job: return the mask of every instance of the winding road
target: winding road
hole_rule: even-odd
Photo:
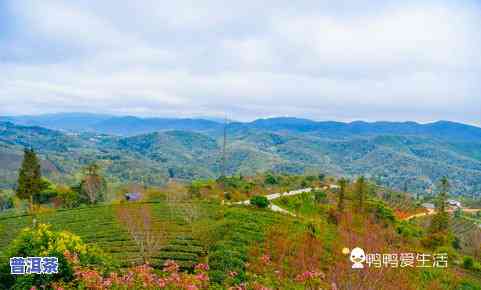
[[[269,201],[285,196],[291,196],[298,195],[304,193],[311,192],[313,188],[302,188],[304,189],[300,189],[282,193],[278,193],[270,194],[265,196]],[[296,216],[295,214],[278,206],[271,203],[268,208],[273,211],[282,213],[287,214],[292,216]],[[248,205],[250,204],[250,200],[244,200],[246,201],[236,202],[232,204],[237,204]]]

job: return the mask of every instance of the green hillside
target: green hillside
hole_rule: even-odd
[[[475,141],[478,131],[470,127],[446,124],[419,128],[413,125],[377,124],[327,125],[305,123],[267,120],[263,122],[250,124],[234,123],[228,125],[226,169],[228,174],[252,175],[260,172],[271,171],[290,174],[319,173],[353,176],[363,174],[382,185],[418,193],[430,192],[436,186],[435,182],[443,176],[449,176],[456,191],[452,194],[477,195],[481,194],[481,141]],[[165,184],[169,179],[188,180],[218,177],[221,171],[222,134],[217,130],[200,132],[190,131],[164,131],[129,137],[123,137],[92,133],[64,133],[38,127],[26,127],[0,122],[0,160],[5,161],[0,168],[1,187],[13,188],[23,148],[31,145],[41,156],[45,175],[56,182],[73,183],[82,167],[94,161],[100,164],[107,178],[113,183],[134,182],[155,185]],[[440,136],[441,132],[465,139],[449,139],[449,135]],[[458,132],[449,126],[466,132]],[[336,132],[336,126],[341,126]]]

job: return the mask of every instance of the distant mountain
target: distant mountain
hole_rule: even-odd
[[[352,176],[365,175],[383,185],[401,189],[405,187],[414,192],[424,193],[435,189],[436,183],[442,176],[449,176],[455,194],[481,194],[481,128],[462,124],[443,121],[429,124],[385,122],[367,123],[316,122],[311,120],[291,118],[259,119],[250,123],[232,122],[227,126],[227,173],[248,175],[267,170],[288,173],[323,173]],[[32,126],[22,126],[0,121],[0,187],[13,187],[23,148],[31,145],[40,153],[45,165],[45,173],[52,179],[64,182],[74,182],[81,168],[91,161],[98,161],[112,182],[142,182],[152,184],[162,184],[170,178],[186,179],[219,177],[220,171],[223,124],[200,119],[171,119],[123,117],[111,117],[92,125],[94,132],[63,132]],[[146,134],[134,135],[134,132],[141,132]]]
[[[171,118],[142,118],[130,116],[118,116],[83,113],[60,113],[58,114],[53,114],[33,116],[8,116],[0,117],[0,121],[11,122],[18,125],[31,126],[38,126],[57,130],[75,132],[92,132],[109,134],[126,136],[130,136],[168,130],[183,130],[196,131],[217,130],[224,125],[212,120],[187,118],[183,119]]]
[[[293,133],[308,133],[331,138],[339,138],[357,136],[394,135],[424,136],[452,142],[481,142],[481,128],[464,124],[446,121],[441,121],[425,124],[421,124],[414,122],[370,122],[357,121],[349,123],[326,121],[315,121],[307,119],[284,117],[261,119],[250,122],[242,122],[228,121],[228,128],[231,134],[244,134],[248,132],[263,131]],[[80,132],[92,132],[124,136],[132,136],[162,131],[175,130],[202,132],[214,135],[222,133],[224,121],[195,118],[143,118],[131,116],[116,116],[82,113],[62,113],[48,115],[28,116],[0,117],[0,121],[8,121],[19,125],[36,126],[65,131]]]
[[[15,116],[0,116],[0,121],[11,122],[19,125],[32,126],[38,126],[53,129],[67,131],[87,131],[95,124],[113,117],[108,115],[85,113],[58,113],[56,114],[35,115]]]
[[[454,141],[481,141],[481,128],[454,122],[440,121],[434,123],[422,124],[414,122],[376,122],[370,123],[361,121],[357,121],[349,123],[326,121],[318,122],[306,119],[290,118],[271,118],[269,119],[261,119],[248,123],[233,123],[229,125],[233,128],[239,130],[240,128],[257,129],[272,131],[280,131],[298,133],[315,133],[321,136],[332,137],[387,135],[385,134],[396,135],[425,136],[434,137],[440,139]]]
[[[212,121],[201,119],[184,119],[162,118],[141,118],[128,116],[126,117],[114,117],[92,125],[90,127],[91,131],[111,134],[129,136],[144,134],[161,131],[172,130],[205,131],[220,129],[223,125],[214,121]]]

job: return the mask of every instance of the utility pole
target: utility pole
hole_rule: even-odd
[[[222,173],[221,177],[226,177],[226,152],[227,134],[227,118],[226,116],[224,120],[223,136],[223,140],[222,159]]]

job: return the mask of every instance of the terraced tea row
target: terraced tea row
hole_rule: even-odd
[[[54,230],[67,230],[81,237],[85,242],[97,245],[110,254],[122,267],[140,263],[142,260],[139,254],[139,248],[127,231],[117,220],[116,211],[117,204],[108,206],[97,206],[67,210],[60,210],[53,212],[38,214],[35,218],[31,216],[18,216],[0,217],[0,258],[4,255],[4,251],[12,240],[18,235],[22,228],[32,225],[34,221],[38,223],[46,223],[51,224]],[[205,250],[199,242],[192,239],[190,229],[176,211],[172,211],[164,203],[149,203],[152,209],[154,226],[167,223],[171,225],[166,236],[167,244],[153,258],[154,265],[160,265],[169,259],[178,261],[181,266],[189,267],[198,262],[199,257],[205,254]]]

